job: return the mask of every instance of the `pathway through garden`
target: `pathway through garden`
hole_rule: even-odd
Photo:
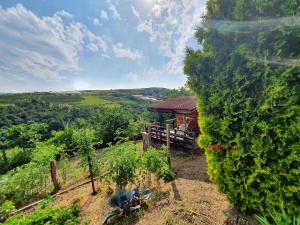
[[[154,192],[153,198],[149,205],[148,209],[141,211],[136,215],[116,224],[137,225],[187,225],[191,224],[204,225],[219,225],[223,224],[230,225],[236,225],[253,224],[236,222],[239,216],[232,216],[232,210],[225,196],[219,192],[214,184],[210,182],[207,173],[207,165],[204,153],[200,153],[195,155],[186,154],[178,151],[172,153],[172,167],[176,173],[176,179],[169,183],[165,183],[161,182],[159,186],[159,190]],[[104,193],[103,186],[98,184],[98,188],[102,190],[95,196],[90,195],[91,191],[90,183],[56,198],[55,205],[70,205],[75,202],[79,203],[82,209],[81,216],[81,220],[89,220],[91,225],[101,224],[104,212],[108,209],[107,202],[107,197]],[[156,188],[156,182],[153,180],[151,188]]]

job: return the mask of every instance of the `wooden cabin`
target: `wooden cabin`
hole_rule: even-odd
[[[197,101],[196,97],[192,96],[181,96],[169,100],[156,103],[147,108],[149,111],[154,112],[161,114],[166,113],[171,113],[175,114],[175,118],[171,120],[165,121],[165,124],[173,124],[172,129],[168,131],[165,126],[161,126],[161,124],[153,123],[148,127],[148,132],[150,139],[158,141],[162,143],[166,143],[168,135],[167,134],[169,131],[169,135],[170,143],[174,146],[182,146],[180,147],[195,149],[197,145],[197,136],[199,135],[200,131],[197,120],[198,120],[197,105]]]
[[[197,120],[198,120],[197,105],[197,98],[193,96],[181,96],[169,100],[160,102],[152,105],[147,109],[152,112],[163,113],[175,113],[176,117],[176,124],[178,129],[193,132],[194,132],[197,136],[200,132]]]

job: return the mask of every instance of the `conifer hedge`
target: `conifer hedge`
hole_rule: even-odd
[[[187,49],[184,71],[188,78],[189,85],[199,99],[199,123],[201,131],[199,139],[200,146],[206,149],[210,177],[227,196],[230,202],[238,209],[245,212],[262,212],[271,208],[283,208],[290,214],[300,214],[300,40],[300,2],[296,0],[208,0],[206,14],[203,19],[203,24],[197,29],[196,38],[203,48],[199,50]]]

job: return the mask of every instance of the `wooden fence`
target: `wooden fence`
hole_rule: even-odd
[[[175,148],[180,147],[182,148],[195,149],[197,145],[196,144],[196,134],[193,132],[185,131],[177,129],[176,128],[171,130],[169,124],[166,125],[166,127],[162,127],[156,124],[152,124],[148,126],[148,128],[147,132],[151,142],[153,139],[153,141],[161,143],[165,143],[171,145]]]

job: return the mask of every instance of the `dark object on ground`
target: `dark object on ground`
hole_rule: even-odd
[[[136,210],[140,208],[143,201],[148,199],[150,198],[152,193],[150,189],[146,189],[142,192],[139,188],[136,188],[131,191],[127,191],[123,189],[118,189],[109,199],[109,205],[113,208],[109,211],[105,211],[104,218],[102,224],[107,224],[110,219],[121,216]]]

